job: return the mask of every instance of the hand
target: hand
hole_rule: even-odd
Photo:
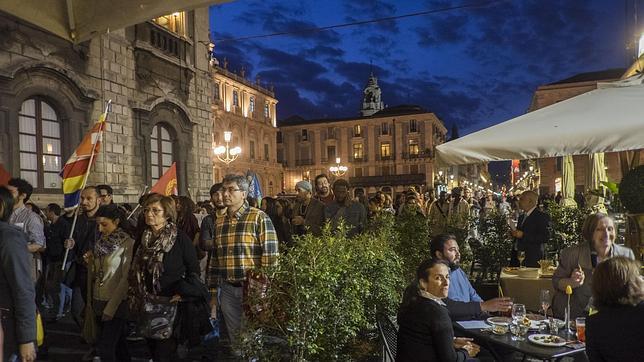
[[[576,268],[575,268],[570,276],[573,282],[571,286],[574,288],[576,288],[582,285],[583,285],[585,278],[585,274],[582,269]]]
[[[509,311],[512,307],[512,299],[506,297],[504,298],[495,298],[481,303],[481,310],[485,312],[504,312]]]
[[[523,231],[517,230],[512,230],[511,233],[515,238],[519,238],[519,239],[523,238],[524,234]]]
[[[35,243],[29,243],[28,246],[28,251],[31,253],[36,253],[41,251],[45,249],[40,245]]]
[[[101,320],[104,321],[111,321],[113,318],[113,316],[103,313]]]
[[[83,255],[83,259],[86,264],[90,264],[93,258],[93,253],[92,251],[88,251]]]
[[[472,338],[459,337],[455,337],[453,342],[454,346],[455,349],[459,349],[462,348],[473,340]]]
[[[181,301],[182,299],[180,295],[176,294],[171,298],[170,303],[176,303]]]
[[[19,352],[20,360],[23,362],[32,362],[36,360],[36,353],[35,346],[33,342],[28,342],[30,343],[20,344],[19,347]]]
[[[480,350],[480,346],[479,346],[476,344],[469,342],[467,344],[462,347],[461,348],[466,350],[468,353],[470,357],[474,357],[478,354]]]
[[[303,225],[304,223],[304,218],[301,216],[295,216],[292,220],[293,225]]]
[[[75,244],[75,243],[74,239],[69,238],[71,239],[66,239],[64,243],[64,247],[67,249],[71,249],[74,248]]]

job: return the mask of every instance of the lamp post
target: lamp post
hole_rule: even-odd
[[[330,172],[337,177],[339,177],[343,176],[347,172],[348,168],[347,166],[341,165],[341,158],[337,157],[339,158],[336,158],[336,165],[329,168]]]
[[[231,140],[232,132],[228,131],[224,131],[224,140],[226,144],[225,146],[222,145],[214,148],[213,151],[219,161],[223,162],[227,165],[236,160],[241,152],[241,148],[237,146],[231,149],[229,144]]]

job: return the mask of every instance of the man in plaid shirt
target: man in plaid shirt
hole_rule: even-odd
[[[244,176],[236,175],[228,175],[224,178],[222,190],[224,204],[228,210],[225,215],[216,219],[215,232],[214,253],[215,257],[211,260],[215,265],[215,270],[218,275],[220,290],[221,308],[232,346],[234,345],[242,326],[242,305],[243,287],[246,271],[254,268],[276,264],[279,256],[278,239],[273,224],[268,215],[259,209],[250,207],[246,199],[250,185]]]

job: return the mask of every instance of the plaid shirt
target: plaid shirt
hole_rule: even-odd
[[[246,271],[256,267],[272,265],[276,264],[279,255],[278,240],[273,224],[268,215],[259,209],[250,206],[246,201],[232,218],[227,214],[216,219],[216,226],[214,248],[214,270],[222,281],[235,282],[244,282]]]

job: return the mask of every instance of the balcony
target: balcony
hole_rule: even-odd
[[[391,155],[383,156],[379,154],[377,154],[376,157],[376,161],[390,161],[394,159],[395,158]]]
[[[296,166],[305,166],[312,165],[314,164],[312,159],[302,159],[300,160],[296,160]]]
[[[431,150],[425,150],[416,154],[405,152],[402,153],[402,158],[405,159],[416,159],[433,158],[433,154]]]
[[[352,158],[350,162],[357,163],[363,163],[368,161],[368,159],[366,155],[361,156],[363,157],[358,157]]]
[[[398,174],[400,175],[376,176],[349,177],[349,181],[353,187],[364,187],[373,186],[375,187],[384,186],[415,185],[424,184],[426,183],[426,174]]]

